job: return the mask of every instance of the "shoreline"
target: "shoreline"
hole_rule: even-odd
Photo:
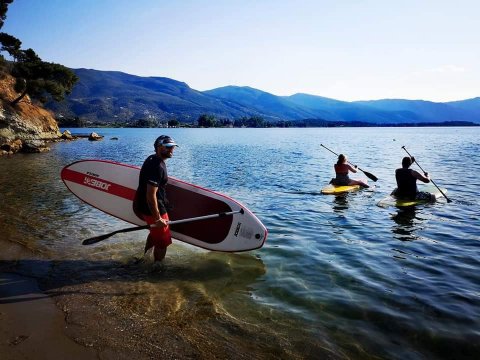
[[[196,359],[272,359],[289,357],[296,358],[319,353],[324,354],[329,358],[341,358],[340,354],[335,354],[322,340],[308,341],[302,336],[285,337],[273,329],[259,332],[259,325],[245,319],[239,322],[233,314],[218,306],[206,292],[204,285],[197,285],[197,280],[204,284],[203,276],[211,277],[211,268],[207,266],[195,275],[181,264],[173,253],[164,266],[158,269],[149,260],[140,262],[135,257],[113,260],[89,259],[58,259],[23,248],[19,244],[1,241],[1,245],[6,251],[0,259],[0,350],[3,359],[53,359],[57,358],[88,359]],[[204,263],[211,255],[205,254]],[[212,265],[218,270],[218,262]]]
[[[98,354],[94,349],[85,347],[77,343],[65,334],[65,330],[69,327],[65,321],[63,312],[58,308],[53,300],[40,289],[35,279],[14,273],[8,272],[0,272],[0,339],[0,351],[3,359],[31,358],[42,359],[50,359],[62,357],[72,359],[98,359]]]

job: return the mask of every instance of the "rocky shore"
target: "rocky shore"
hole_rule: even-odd
[[[60,133],[58,125],[51,112],[33,103],[29,97],[27,96],[15,106],[11,106],[10,102],[18,96],[14,89],[15,79],[7,74],[3,74],[0,80],[0,155],[10,155],[19,152],[25,152],[29,153],[49,151],[48,143],[54,141],[69,140],[75,138],[67,132]]]

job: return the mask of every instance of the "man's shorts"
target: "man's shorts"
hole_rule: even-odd
[[[156,227],[150,228],[150,237],[152,242],[154,246],[158,246],[164,248],[168,247],[172,243],[170,230],[169,226],[165,227]],[[147,215],[142,215],[144,219],[149,225],[155,223],[155,217]],[[168,214],[166,213],[160,216],[162,219],[169,220]]]
[[[431,193],[427,192],[417,192],[416,195],[415,200],[421,200],[430,201],[434,201],[434,198],[433,198]]]

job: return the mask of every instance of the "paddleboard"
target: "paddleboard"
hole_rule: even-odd
[[[252,212],[239,202],[225,195],[180,180],[170,176],[166,188],[168,199],[173,208],[168,214],[171,221],[226,212],[245,210],[241,213],[194,222],[172,225],[171,230],[172,238],[210,250],[230,252],[236,252],[252,250],[262,247],[267,237],[267,230],[261,222]],[[133,212],[133,202],[138,184],[140,171],[139,167],[103,160],[83,160],[72,163],[61,170],[61,178],[69,190],[80,199],[90,205],[108,214],[133,224],[142,225],[147,224]]]
[[[416,200],[412,200],[400,199],[391,194],[390,195],[381,200],[376,205],[384,208],[391,207],[398,207],[400,208],[405,207],[409,207],[429,203],[433,203],[434,201],[424,199]],[[425,192],[429,192],[435,196],[435,201],[443,197],[440,191],[433,185],[427,185],[423,186],[419,186],[419,191]],[[447,193],[447,190],[442,188],[443,193]]]
[[[321,189],[321,193],[324,194],[335,195],[344,193],[349,192],[356,191],[360,189],[360,185],[350,185],[342,186],[330,184],[328,185],[327,185]]]

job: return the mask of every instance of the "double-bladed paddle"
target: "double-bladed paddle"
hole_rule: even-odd
[[[356,167],[361,171],[370,179],[375,182],[379,179],[374,175],[366,171],[365,171],[359,167],[347,161],[347,162],[355,167]],[[333,151],[322,144],[319,144],[323,147],[334,154],[338,156],[338,154],[337,154]]]
[[[414,161],[420,169],[421,169],[424,174],[427,174],[417,161],[415,157],[412,156],[408,151],[405,146],[402,146],[402,149],[411,157],[409,158],[414,158]],[[430,180],[434,185],[440,192],[445,198],[446,199],[448,203],[452,202],[445,194],[436,184],[433,180],[434,179],[430,179]]]
[[[106,234],[94,237],[87,239],[82,242],[83,245],[90,245],[104,240],[116,234],[142,230],[149,229],[155,227],[155,223],[150,225],[145,225],[127,228],[119,230]],[[202,216],[183,219],[178,220],[168,221],[168,225],[172,225],[203,220],[212,219],[214,218],[227,216],[237,214],[237,213],[244,214],[244,210],[242,209],[235,211],[218,213],[209,215]]]

